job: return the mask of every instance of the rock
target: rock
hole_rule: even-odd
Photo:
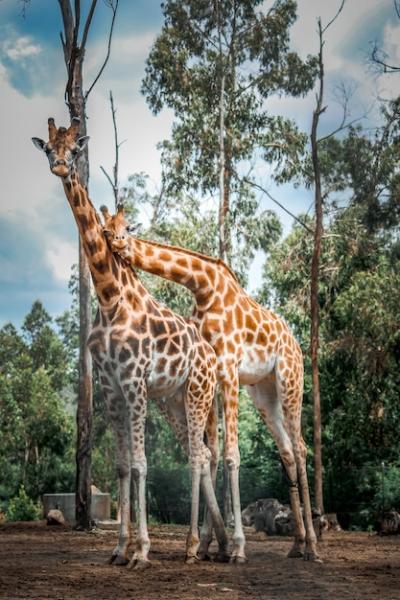
[[[392,510],[384,513],[381,517],[378,522],[377,528],[378,532],[382,535],[391,535],[400,533],[400,514],[396,511]]]
[[[52,509],[48,511],[46,519],[47,519],[47,524],[49,525],[53,525],[66,526],[67,524],[63,514],[60,510],[56,509]]]

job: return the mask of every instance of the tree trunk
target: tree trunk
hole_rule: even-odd
[[[224,138],[225,128],[225,109],[224,105],[225,83],[225,74],[222,72],[221,79],[219,117],[220,117],[219,136],[219,213],[218,224],[219,246],[219,255],[221,259],[225,261],[227,260],[226,251],[226,217],[227,213],[226,206],[225,181],[225,142]]]
[[[79,385],[77,415],[76,479],[76,527],[80,529],[89,529],[91,525],[91,459],[92,437],[92,417],[93,413],[92,398],[92,362],[90,353],[87,347],[87,340],[91,330],[91,278],[86,256],[79,238],[79,299],[80,311],[79,354]],[[80,117],[80,136],[86,135],[86,124],[85,101],[83,93],[83,75],[82,71],[84,54],[78,48],[70,90],[67,89],[67,100],[71,118]],[[87,189],[89,177],[89,162],[87,146],[84,151],[79,157],[77,163],[78,175],[83,186]]]
[[[315,185],[315,219],[314,242],[311,270],[311,291],[310,295],[311,313],[311,351],[313,408],[314,426],[314,467],[315,489],[315,503],[318,510],[324,513],[323,492],[322,442],[321,429],[321,413],[320,390],[318,358],[319,338],[319,307],[318,302],[319,270],[323,224],[323,215],[320,166],[319,159],[317,133],[319,118],[324,109],[322,107],[324,84],[324,70],[322,52],[323,47],[321,23],[319,19],[320,46],[319,57],[319,91],[317,95],[317,105],[313,113],[311,136],[312,157]]]

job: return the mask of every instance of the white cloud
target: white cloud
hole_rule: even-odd
[[[399,66],[400,64],[400,48],[399,44],[400,34],[400,25],[394,26],[390,24],[387,24],[384,29],[383,40],[384,38],[383,47],[383,51],[387,54],[388,60],[391,64]]]
[[[26,36],[22,36],[14,40],[7,40],[2,44],[2,48],[5,54],[13,61],[19,61],[28,57],[40,54],[42,50],[40,46],[34,43],[30,37]]]
[[[77,244],[75,244],[61,240],[57,238],[50,239],[44,241],[48,247],[45,253],[46,261],[53,273],[56,280],[64,283],[68,283],[71,273],[71,265],[78,262],[78,251]]]

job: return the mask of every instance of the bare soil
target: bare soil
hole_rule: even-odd
[[[312,600],[316,599],[343,600],[400,600],[400,536],[382,537],[374,534],[343,532],[326,534],[319,547],[324,564],[317,564],[285,557],[292,543],[289,538],[270,538],[247,531],[247,551],[249,563],[238,566],[208,562],[189,566],[184,564],[184,556],[186,528],[179,526],[154,526],[150,528],[152,567],[141,573],[123,567],[107,565],[107,561],[116,542],[117,532],[112,531],[87,533],[81,533],[36,522],[7,524],[0,527],[0,599],[103,600],[174,600],[221,599]]]

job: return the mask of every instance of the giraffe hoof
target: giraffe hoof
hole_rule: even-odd
[[[231,563],[229,564],[234,564],[238,565],[240,564],[244,564],[247,562],[247,558],[245,556],[233,555],[235,556],[231,556],[229,562]]]
[[[128,566],[129,569],[133,569],[137,571],[143,571],[147,569],[151,566],[151,562],[148,559],[138,558],[133,557],[129,563]]]
[[[323,562],[323,561],[318,555],[315,551],[306,551],[304,554],[303,559],[306,561],[314,562],[320,564],[324,563]]]
[[[198,555],[198,559],[199,561],[208,562],[212,561],[212,558],[208,552],[199,552]]]
[[[303,552],[300,548],[298,544],[295,544],[288,553],[287,556],[287,558],[303,558],[304,554]]]
[[[214,561],[218,563],[228,563],[231,561],[231,557],[228,553],[224,552],[218,552],[215,556]]]
[[[198,556],[189,555],[191,556],[186,556],[185,561],[185,563],[189,565],[196,564],[201,560]]]
[[[119,566],[124,566],[128,564],[129,560],[123,554],[117,553],[113,553],[109,559],[108,558],[107,564],[111,564]]]

